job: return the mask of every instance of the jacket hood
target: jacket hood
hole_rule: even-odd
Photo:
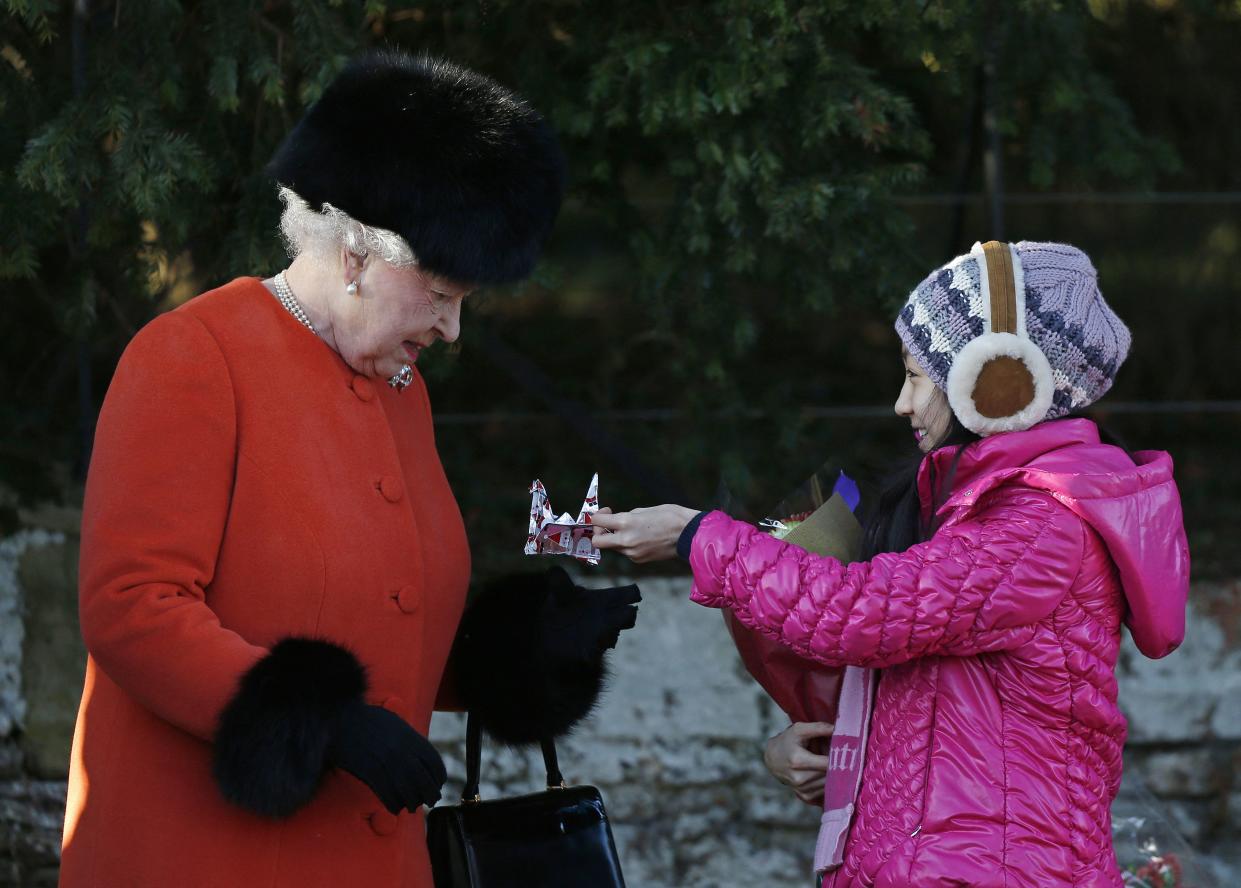
[[[1170,455],[1161,451],[1140,451],[1131,458],[1121,449],[1100,442],[1097,427],[1089,420],[1075,418],[1044,423],[1025,431],[994,435],[970,445],[959,461],[952,481],[952,492],[938,513],[973,504],[986,491],[1004,484],[1017,484],[1047,491],[1089,525],[1100,536],[1117,568],[1127,604],[1125,621],[1139,650],[1149,658],[1163,657],[1175,650],[1184,638],[1190,563],[1181,505]],[[924,461],[918,484],[923,503],[930,502],[929,471],[936,470],[944,478],[957,448],[940,448]]]

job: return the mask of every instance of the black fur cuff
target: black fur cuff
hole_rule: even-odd
[[[325,755],[341,711],[350,704],[362,701],[367,688],[364,668],[350,652],[330,642],[301,638],[286,638],[275,645],[269,653],[242,677],[238,691],[222,712],[215,740],[213,773],[226,800],[256,813],[277,818],[289,816],[312,798],[325,768]]]
[[[508,745],[521,746],[564,735],[593,710],[606,683],[607,672],[602,653],[587,659],[567,659],[557,654],[549,630],[545,606],[557,583],[572,585],[564,571],[555,568],[545,573],[507,576],[488,583],[469,604],[461,624],[453,650],[452,664],[461,701],[490,736]]]

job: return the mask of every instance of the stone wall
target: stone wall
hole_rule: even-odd
[[[1159,661],[1146,659],[1126,640],[1118,667],[1121,704],[1130,722],[1125,754],[1126,778],[1121,797],[1136,784],[1146,787],[1158,802],[1158,814],[1167,818],[1171,832],[1183,837],[1188,845],[1206,851],[1205,864],[1222,888],[1241,885],[1241,693],[1241,581],[1221,583],[1199,583],[1192,586],[1185,642],[1176,653]]]
[[[77,515],[45,513],[37,523],[43,525],[0,541],[0,888],[55,886],[65,799],[65,773],[86,655],[77,628],[76,587],[77,557]]]
[[[637,630],[623,635],[608,696],[588,725],[561,746],[562,770],[571,782],[594,782],[604,792],[629,885],[637,888],[738,885],[806,887],[818,815],[769,777],[761,764],[762,743],[788,722],[741,669],[719,615],[688,603],[685,578],[642,580],[644,600]],[[1241,583],[1194,586],[1188,637],[1183,649],[1161,662],[1146,661],[1126,643],[1119,669],[1122,703],[1131,719],[1125,786],[1113,812],[1140,835],[1155,835],[1167,849],[1186,854],[1193,843],[1203,867],[1187,884],[1229,886],[1241,884],[1241,783],[1235,776],[1241,750]],[[27,517],[34,528],[0,542],[0,888],[54,886],[65,771],[85,656],[76,629],[76,515],[50,512]],[[525,792],[542,786],[541,759],[537,754],[488,749],[484,758],[484,797]],[[463,718],[445,713],[435,717],[431,732],[456,780],[445,791],[446,800],[459,793],[463,764]],[[625,582],[590,573],[590,583]]]
[[[787,725],[787,719],[743,671],[719,615],[689,603],[687,579],[643,580],[643,601],[637,629],[622,636],[611,690],[589,727],[563,744],[562,769],[571,782],[593,782],[601,788],[613,820],[627,881],[642,888],[739,885],[806,887],[819,812],[798,802],[764,770],[761,760],[763,741]],[[1124,786],[1113,810],[1128,848],[1149,837],[1187,862],[1187,886],[1241,886],[1241,781],[1234,776],[1241,761],[1241,648],[1241,583],[1194,587],[1185,646],[1162,662],[1144,659],[1126,638],[1118,671],[1122,703],[1131,721]],[[540,755],[493,751],[484,757],[483,795],[516,794],[542,785]],[[463,773],[464,719],[440,713],[433,724],[432,737],[448,758],[450,774]],[[599,585],[627,580],[590,580]]]

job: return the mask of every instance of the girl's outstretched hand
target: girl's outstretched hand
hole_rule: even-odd
[[[638,563],[670,559],[676,556],[676,544],[681,533],[689,522],[698,514],[697,510],[674,505],[661,505],[656,507],[638,508],[631,511],[613,514],[610,508],[600,509],[591,516],[592,523],[603,532],[596,531],[593,537],[594,545],[601,550],[614,550]]]
[[[793,789],[797,798],[808,804],[821,804],[823,800],[827,771],[829,760],[827,756],[812,753],[808,747],[814,739],[831,737],[834,728],[833,724],[820,722],[800,723],[791,724],[785,731],[767,740],[763,761],[770,772],[779,780]]]

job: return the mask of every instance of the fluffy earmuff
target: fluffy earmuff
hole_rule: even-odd
[[[971,252],[978,262],[986,332],[967,343],[956,356],[948,373],[947,394],[951,408],[965,427],[984,437],[995,433],[1028,429],[1042,420],[1052,405],[1054,386],[1051,367],[1045,355],[1028,336],[1026,331],[1024,282],[1020,257],[1011,245],[996,240],[983,244],[975,244]]]

